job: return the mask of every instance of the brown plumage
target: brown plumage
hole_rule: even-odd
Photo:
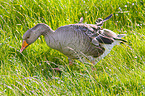
[[[103,26],[99,22],[95,24],[84,24],[82,23],[83,19],[81,17],[80,23],[75,24],[67,25],[60,27],[54,31],[47,25],[42,23],[38,24],[32,28],[27,31],[23,36],[23,42],[22,47],[20,51],[21,52],[29,45],[35,41],[40,35],[43,35],[48,46],[61,52],[65,55],[69,57],[71,59],[78,59],[81,57],[90,57],[95,58],[99,57],[98,60],[102,59],[104,57],[110,52],[114,45],[118,44],[120,42],[125,41],[120,38],[126,36],[123,34],[117,35],[113,32],[111,30],[105,29],[103,29],[99,26]],[[112,15],[108,18],[104,20],[108,20]],[[100,21],[103,23],[104,21]],[[107,47],[108,46],[110,47]]]

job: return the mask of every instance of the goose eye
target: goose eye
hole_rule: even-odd
[[[28,35],[27,40],[29,37]]]

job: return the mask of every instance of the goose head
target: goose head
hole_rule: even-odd
[[[45,24],[41,23],[39,24],[38,24],[32,28],[26,31],[23,36],[23,41],[22,46],[20,50],[20,52],[21,54],[24,49],[25,49],[31,44],[37,40],[37,39],[40,35],[44,35],[47,31],[50,31],[50,27]]]

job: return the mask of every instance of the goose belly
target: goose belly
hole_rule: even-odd
[[[116,40],[111,44],[101,44],[103,48],[104,47],[105,48],[105,52],[99,57],[97,59],[98,61],[102,59],[109,54],[112,49],[115,45],[119,45],[120,43],[121,42]]]

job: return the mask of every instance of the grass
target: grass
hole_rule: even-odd
[[[98,96],[102,95],[103,96],[108,95],[141,96],[145,95],[145,31],[145,0],[104,0],[100,1],[96,0],[1,0],[0,5],[0,45],[0,95],[15,96],[22,95],[70,95],[74,96],[77,95]],[[80,17],[84,17],[84,22],[89,23],[94,23],[97,18],[104,18],[111,14],[114,14],[112,18],[104,24],[103,28],[107,28],[117,33],[124,34],[128,34],[124,39],[128,41],[128,44],[121,45],[114,47],[110,54],[98,63],[95,66],[96,70],[92,71],[89,64],[84,64],[76,60],[73,66],[68,66],[68,58],[59,52],[50,48],[47,46],[43,37],[40,37],[35,43],[30,46],[21,54],[19,51],[21,47],[23,34],[30,28],[39,23],[45,23],[50,26],[54,30],[61,26],[69,24],[73,24],[78,22]],[[56,67],[57,65],[63,72],[55,72],[49,69],[52,67]]]

